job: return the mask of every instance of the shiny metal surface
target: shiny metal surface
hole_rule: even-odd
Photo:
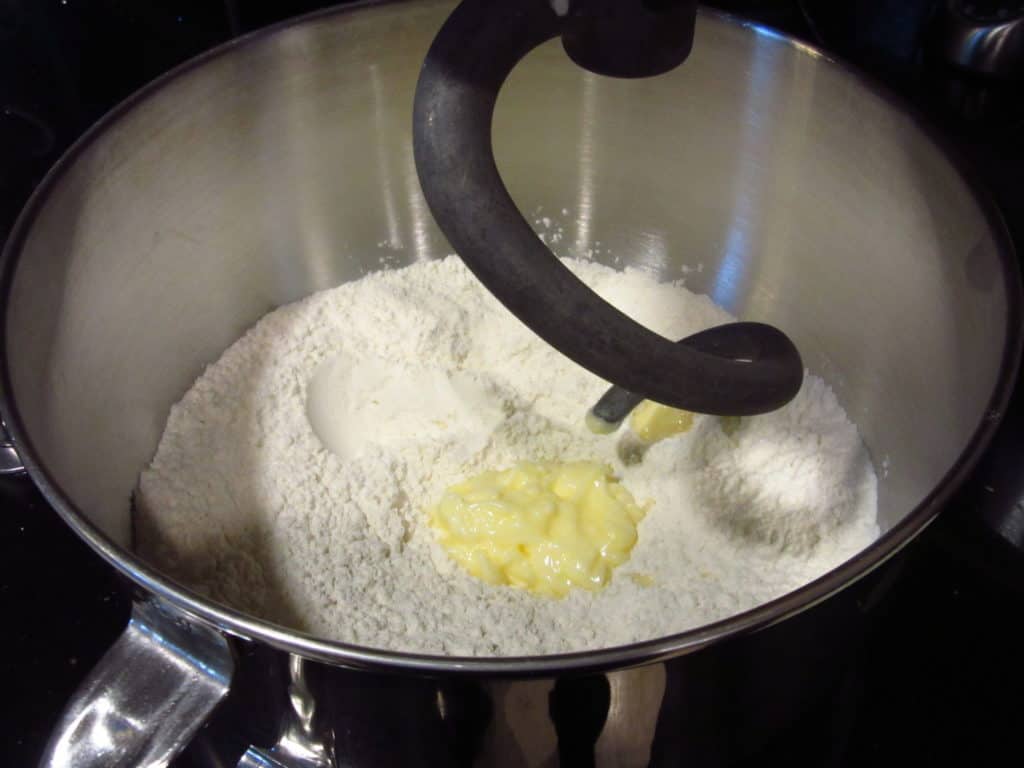
[[[195,731],[228,692],[233,672],[233,659],[226,639],[217,631],[184,621],[156,602],[136,603],[127,629],[100,661],[69,703],[40,764],[49,768],[156,768],[167,765],[191,739]]]
[[[1001,13],[994,10],[982,11],[966,0],[946,0],[939,9],[936,26],[939,48],[946,59],[966,69],[992,75],[1015,78],[1024,77],[1024,5],[1007,2]]]
[[[0,475],[20,475],[25,473],[25,467],[16,449],[7,432],[6,426],[0,418]]]
[[[858,602],[871,600],[870,578],[855,584],[848,600],[833,600],[766,630],[654,664],[585,674],[525,677],[404,675],[309,662],[303,665],[303,680],[316,709],[312,732],[333,739],[334,765],[345,766],[399,765],[407,768],[458,765],[495,766],[627,766],[734,765],[773,738],[797,714],[812,706],[826,706],[842,659],[859,641],[861,611]],[[289,656],[263,645],[242,649],[230,699],[214,713],[187,755],[197,765],[235,765],[240,754],[254,768],[276,757],[287,767],[287,756],[261,745],[277,745],[293,720],[293,691]]]
[[[507,765],[542,764],[593,751],[594,738],[655,765],[721,761],[770,732],[830,679],[825,670],[855,637],[856,601],[872,582],[871,571],[896,553],[933,517],[992,436],[1020,356],[1020,285],[1017,266],[998,220],[966,176],[914,119],[857,77],[811,49],[757,28],[702,14],[687,65],[661,78],[626,82],[584,74],[555,45],[538,48],[513,72],[496,108],[494,140],[498,167],[520,210],[554,218],[564,229],[560,251],[682,279],[739,316],[755,316],[789,331],[809,367],[825,376],[860,429],[879,471],[883,539],[817,581],[755,610],[676,636],[582,654],[514,659],[441,658],[351,646],[277,626],[204,599],[156,570],[131,552],[130,497],[139,472],[152,455],[169,410],[201,371],[262,314],[284,303],[370,272],[448,253],[418,190],[410,145],[412,92],[424,52],[452,4],[427,0],[327,12],[235,42],[167,76],[113,113],[75,147],[35,194],[8,243],[0,282],[3,416],[33,480],[73,530],[146,593],[229,636],[239,660],[230,694],[192,744],[241,729],[246,734],[224,764],[235,764],[251,745],[268,754],[294,721],[292,656],[304,658],[302,678],[323,719],[311,732],[333,732],[337,764],[445,764],[435,756],[499,754]],[[581,721],[561,717],[575,708],[588,713]],[[624,737],[627,721],[638,729],[635,743]]]
[[[305,676],[306,660],[293,655],[288,658],[289,681],[287,698],[288,705],[281,719],[281,734],[276,744],[268,749],[262,749],[254,746],[247,749],[238,763],[238,768],[330,768],[337,765],[334,753],[334,734],[332,729],[323,727],[318,704],[310,689]]]

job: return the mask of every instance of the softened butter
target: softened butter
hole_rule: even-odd
[[[649,400],[643,400],[632,412],[630,418],[630,429],[645,443],[652,444],[659,441],[687,431],[693,426],[694,413],[659,404]]]
[[[474,576],[494,585],[508,585],[552,597],[562,597],[575,587],[598,591],[610,581],[612,569],[626,561],[637,539],[637,526],[645,513],[606,465],[588,461],[570,462],[523,462],[503,471],[488,471],[450,487],[429,516],[442,546],[457,563]]]

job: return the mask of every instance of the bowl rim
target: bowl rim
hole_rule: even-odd
[[[988,400],[986,413],[961,453],[934,488],[913,510],[866,548],[828,572],[796,590],[747,611],[687,631],[622,646],[549,655],[497,657],[463,657],[387,650],[330,640],[284,627],[207,599],[165,575],[107,536],[80,511],[43,464],[21,419],[13,393],[7,347],[9,299],[21,251],[38,214],[75,160],[126,113],[170,84],[215,59],[263,41],[293,27],[357,13],[367,8],[422,0],[363,0],[349,5],[323,9],[278,22],[226,42],[180,64],[139,89],[105,114],[64,152],[34,191],[14,224],[0,260],[0,412],[30,478],[67,525],[98,554],[143,591],[144,599],[162,599],[187,618],[234,636],[262,642],[277,649],[329,664],[358,668],[427,674],[463,674],[505,677],[530,677],[575,672],[592,672],[658,662],[695,651],[728,638],[739,637],[778,623],[823,601],[859,580],[897,554],[935,518],[976,464],[995,433],[1012,394],[1021,359],[1022,335],[1021,311],[1024,302],[1019,265],[1002,214],[956,146],[912,105],[857,67],[804,42],[766,26],[724,12],[700,9],[701,19],[736,26],[839,68],[863,87],[909,118],[959,175],[984,217],[999,253],[1007,299],[1006,330],[999,375]]]

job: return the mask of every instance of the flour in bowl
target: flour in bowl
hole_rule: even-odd
[[[650,446],[641,463],[627,466],[618,458],[617,437],[590,433],[583,416],[607,385],[548,346],[506,311],[454,257],[376,273],[279,309],[263,318],[200,377],[172,411],[152,464],[141,475],[135,501],[135,529],[138,551],[171,576],[214,599],[273,621],[326,637],[377,648],[475,656],[541,654],[607,647],[676,633],[743,611],[801,586],[858,552],[878,536],[875,474],[858,433],[823,380],[809,374],[798,397],[782,410],[727,426],[717,417],[697,416],[690,431]],[[426,511],[450,484],[485,470],[507,468],[522,460],[594,460],[608,462],[638,502],[651,502],[631,555],[602,592],[575,591],[559,600],[477,581],[454,564],[437,544]],[[631,316],[671,339],[732,319],[708,299],[630,268],[624,272],[572,259],[566,263],[596,291]]]

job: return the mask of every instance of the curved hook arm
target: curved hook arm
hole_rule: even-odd
[[[705,332],[704,344],[675,343],[645,328],[596,295],[547,249],[515,206],[497,171],[491,143],[492,118],[498,92],[515,65],[536,46],[559,35],[572,60],[599,73],[631,77],[651,75],[671,69],[689,54],[696,2],[682,0],[464,0],[449,18],[432,44],[419,77],[414,104],[414,156],[424,196],[439,226],[470,270],[507,308],[552,346],[592,372],[620,387],[665,404],[699,412],[727,415],[747,415],[771,410],[786,404],[798,392],[804,373],[798,352],[786,336],[769,325],[736,333],[727,325]],[[708,344],[717,334],[725,337],[722,344]]]

